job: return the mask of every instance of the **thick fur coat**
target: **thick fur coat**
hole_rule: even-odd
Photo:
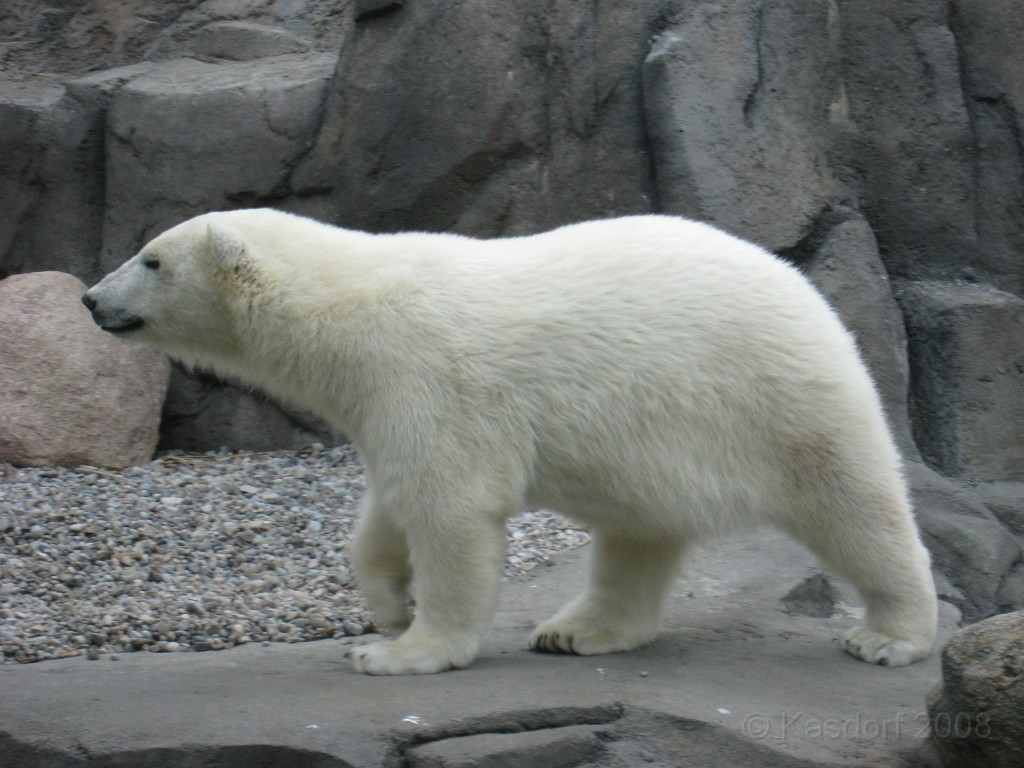
[[[88,292],[84,299],[101,327],[154,346],[183,362],[256,387],[316,411],[355,440],[366,464],[369,490],[353,549],[357,579],[389,640],[359,647],[353,653],[355,669],[372,674],[430,673],[471,664],[495,608],[507,519],[527,506],[553,508],[590,526],[594,539],[590,580],[579,597],[535,630],[530,644],[537,650],[594,654],[631,649],[653,638],[676,567],[689,544],[738,529],[767,525],[789,532],[859,591],[866,604],[866,623],[846,636],[847,651],[869,662],[903,666],[931,652],[937,606],[927,555],[916,530],[895,449],[876,392],[851,337],[821,296],[796,269],[761,249],[701,223],[656,215],[577,224],[535,236],[484,241],[446,234],[375,235],[345,230],[271,210],[248,210],[199,216],[162,234]]]

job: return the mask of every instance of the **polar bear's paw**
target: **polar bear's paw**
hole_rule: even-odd
[[[596,655],[631,650],[653,639],[654,631],[645,632],[635,627],[615,626],[615,622],[611,621],[602,622],[591,618],[579,617],[563,617],[557,616],[540,625],[532,634],[529,645],[532,650],[551,653],[563,653],[581,655]]]
[[[452,641],[436,638],[426,642],[409,642],[407,633],[397,640],[380,641],[354,648],[351,655],[353,667],[357,672],[373,675],[395,675],[432,674],[451,669],[463,668],[470,665],[476,657],[476,642]]]
[[[844,640],[844,649],[853,656],[867,662],[892,667],[905,666],[927,657],[931,651],[931,641],[927,642],[896,638],[866,627],[856,627],[846,633]]]

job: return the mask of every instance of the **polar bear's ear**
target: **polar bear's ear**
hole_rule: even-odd
[[[210,222],[207,227],[207,233],[210,251],[213,258],[223,265],[229,267],[239,267],[247,261],[247,252],[245,240],[239,232],[233,228],[216,222]]]

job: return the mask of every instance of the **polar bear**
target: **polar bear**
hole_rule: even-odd
[[[865,661],[896,667],[928,656],[936,627],[936,599],[928,557],[915,526],[897,455],[874,387],[852,339],[829,306],[796,269],[760,248],[701,223],[667,216],[638,216],[571,225],[540,235],[483,241],[449,234],[367,234],[264,208],[198,216],[161,234],[82,297],[100,327],[123,338],[148,343],[183,362],[256,387],[317,412],[354,440],[366,464],[368,491],[352,547],[356,578],[387,639],[354,649],[354,668],[369,674],[431,673],[470,665],[496,606],[508,518],[529,507],[555,509],[588,525],[593,535],[590,579],[582,593],[532,634],[531,647],[538,651],[597,654],[629,650],[653,639],[678,563],[688,547],[703,539],[754,526],[774,526],[792,535],[856,588],[866,604],[866,622],[846,635],[845,650]]]

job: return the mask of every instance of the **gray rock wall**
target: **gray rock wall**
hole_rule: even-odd
[[[857,333],[883,394],[899,443],[907,455],[963,480],[1007,481],[1024,479],[1024,370],[1018,340],[1024,332],[1016,305],[1024,291],[1024,144],[1022,136],[1024,25],[1011,0],[798,0],[590,2],[553,4],[537,0],[368,2],[209,0],[173,5],[147,0],[105,4],[18,0],[0,12],[0,255],[0,275],[58,268],[89,282],[121,262],[153,234],[200,211],[267,204],[358,228],[452,230],[483,236],[532,232],[575,220],[656,210],[701,218],[767,246],[805,266]],[[308,422],[288,438],[272,405],[206,381],[187,385],[177,376],[168,405],[163,447],[264,447],[309,439]],[[973,313],[975,292],[999,290],[1002,304],[979,325],[948,319]],[[196,385],[214,395],[208,420],[194,397]],[[923,295],[946,295],[941,308]],[[901,315],[908,319],[910,360]]]
[[[946,585],[972,616],[998,610],[1024,589],[1019,540],[1000,521],[1020,518],[1024,457],[1024,19],[1015,0],[655,0],[582,2],[421,0],[339,3],[328,0],[198,0],[180,5],[138,0],[115,4],[19,0],[0,12],[0,275],[58,268],[91,282],[166,227],[204,210],[270,205],[357,228],[451,230],[482,236],[528,233],[583,219],[655,210],[700,218],[770,247],[805,268],[859,337],[904,455],[937,470],[981,506],[966,526],[1002,568],[982,588],[958,576]],[[288,447],[315,439],[336,439],[325,426],[254,395],[177,373],[164,411],[163,448]],[[948,514],[931,539],[949,544],[939,557],[955,575],[987,566],[951,544]],[[923,469],[915,492],[924,500],[939,486]],[[978,499],[999,499],[997,519]]]

